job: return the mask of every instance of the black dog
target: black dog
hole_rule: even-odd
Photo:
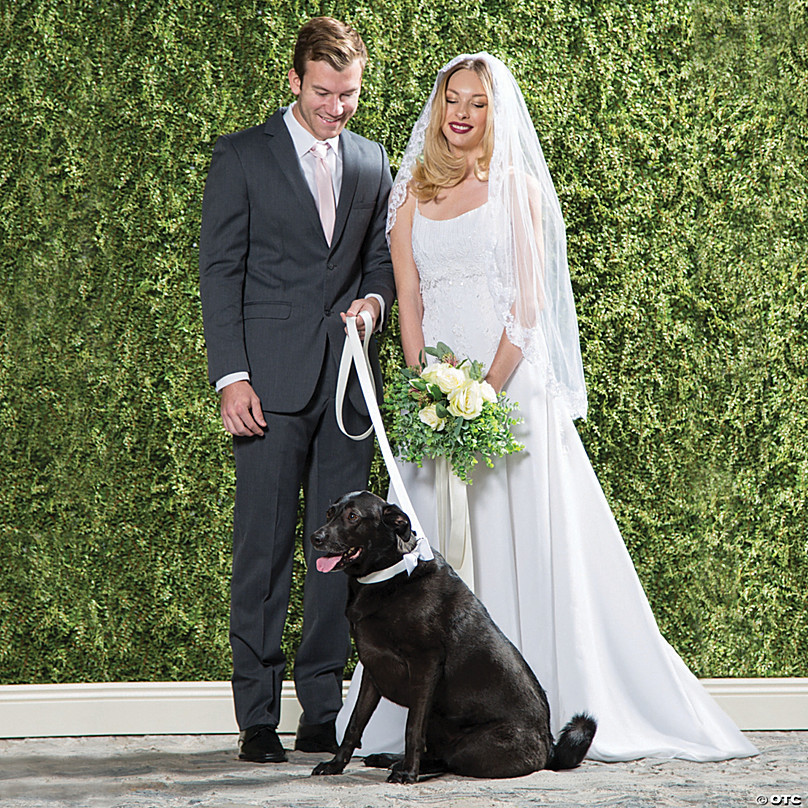
[[[585,756],[597,728],[593,718],[577,714],[562,731],[558,743],[553,743],[546,695],[527,663],[492,621],[486,609],[438,553],[432,561],[420,561],[410,575],[403,571],[382,582],[364,583],[359,579],[397,564],[416,544],[408,516],[399,508],[366,491],[342,496],[327,513],[328,522],[311,536],[312,546],[328,555],[317,562],[319,571],[343,570],[351,578],[347,614],[364,672],[358,697],[343,740],[333,760],[317,765],[312,774],[340,774],[348,763],[381,696],[408,708],[404,758],[393,767],[389,782],[414,783],[422,771],[448,771],[467,776],[494,778],[520,776],[545,768],[558,770],[577,766]]]

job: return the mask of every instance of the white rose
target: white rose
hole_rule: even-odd
[[[483,381],[480,383],[481,389],[481,394],[484,401],[490,403],[497,403],[497,395],[493,387],[487,381]]]
[[[436,410],[436,404],[433,403],[423,408],[419,411],[419,420],[435,431],[442,431],[445,427],[446,419],[438,417]]]
[[[467,378],[464,372],[456,367],[443,363],[437,366],[438,369],[435,376],[435,381],[444,394],[449,394],[467,381]]]
[[[463,384],[453,390],[448,394],[449,404],[448,408],[450,413],[455,416],[460,416],[467,420],[471,420],[479,416],[482,410],[483,402],[483,397],[480,383],[474,380],[465,380]]]
[[[447,394],[452,390],[456,388],[466,380],[467,376],[462,370],[446,363],[438,363],[427,366],[421,374],[421,378],[427,382],[433,384],[437,384],[443,393]]]

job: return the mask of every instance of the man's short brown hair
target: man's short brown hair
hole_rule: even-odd
[[[294,52],[293,67],[298,77],[302,80],[308,61],[324,61],[337,71],[342,71],[355,61],[360,60],[363,70],[367,60],[367,50],[358,32],[349,25],[330,17],[317,17],[308,21],[299,31]]]

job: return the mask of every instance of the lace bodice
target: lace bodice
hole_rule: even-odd
[[[484,362],[490,368],[503,328],[496,315],[489,290],[486,272],[487,263],[494,260],[496,241],[487,203],[452,219],[439,221],[425,218],[416,208],[413,221],[412,238],[413,254],[419,272],[421,292],[424,308],[423,327],[425,344],[432,347],[441,340],[460,355]]]

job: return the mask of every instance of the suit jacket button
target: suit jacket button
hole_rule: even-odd
[[[327,269],[330,270],[334,270],[335,268],[335,267],[332,263],[328,263],[327,265]]]
[[[330,316],[331,312],[331,311],[330,307],[329,309],[325,309],[324,312],[325,316]]]

